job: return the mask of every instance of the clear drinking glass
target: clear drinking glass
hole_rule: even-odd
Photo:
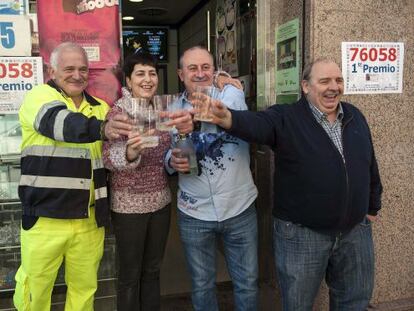
[[[173,129],[175,127],[171,126],[169,126],[166,124],[169,120],[170,122],[169,114],[175,110],[173,106],[174,102],[176,102],[178,98],[177,95],[167,94],[163,94],[165,95],[155,95],[153,98],[153,102],[158,113],[157,128],[158,130],[163,131],[169,131]]]
[[[195,92],[192,97],[193,99],[193,104],[196,112],[194,115],[194,120],[209,122],[212,121],[211,108],[212,99],[218,99],[219,90],[212,86],[197,86]]]
[[[142,109],[138,122],[138,128],[140,129],[143,143],[145,147],[154,147],[158,146],[159,142],[159,137],[156,130],[157,124],[157,114],[153,104],[151,104],[146,107]]]
[[[142,138],[143,146],[149,148],[158,146],[159,141],[159,137],[156,130],[157,118],[157,114],[153,104],[149,103],[148,99],[140,98],[130,98],[126,104],[126,111],[129,116],[132,120],[133,124],[133,131],[138,131]]]
[[[143,98],[128,98],[123,104],[123,110],[129,117],[132,121],[132,131],[139,131],[138,126],[138,121],[140,112],[142,108],[143,107],[147,106],[147,100]]]

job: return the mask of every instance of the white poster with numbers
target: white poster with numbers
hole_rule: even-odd
[[[31,90],[36,85],[43,83],[43,72],[42,57],[0,57],[0,114],[10,114],[17,113],[20,106],[27,91]]]
[[[342,42],[342,69],[345,85],[344,94],[373,94],[396,93],[402,93],[404,55],[404,43],[398,42]]]
[[[0,15],[0,56],[31,56],[31,41],[30,18],[28,15]]]

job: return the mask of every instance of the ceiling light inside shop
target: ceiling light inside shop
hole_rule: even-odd
[[[122,20],[131,21],[129,20],[134,20],[134,17],[132,16],[126,16],[122,17]]]
[[[131,2],[143,2],[143,0],[128,0]]]

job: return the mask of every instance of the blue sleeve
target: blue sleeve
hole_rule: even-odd
[[[99,120],[94,116],[89,118],[81,113],[76,113],[68,110],[65,103],[58,101],[54,101],[49,103],[44,104],[37,114],[34,125],[35,130],[45,136],[58,141],[61,141],[77,143],[87,143],[94,142],[101,139],[100,134],[100,127],[103,120]]]
[[[222,102],[224,104],[229,108],[233,110],[247,110],[247,106],[245,101],[245,97],[243,91],[238,89],[235,87],[231,85],[226,85],[221,93],[219,98]]]

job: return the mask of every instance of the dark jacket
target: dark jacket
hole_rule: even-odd
[[[365,118],[359,110],[351,104],[342,102],[344,115],[342,127],[342,140],[345,163],[337,149],[325,131],[313,115],[306,99],[302,98],[297,103],[289,105],[275,105],[264,111],[255,113],[251,112],[232,111],[233,122],[230,132],[234,135],[252,142],[269,145],[275,151],[274,200],[273,215],[283,220],[291,221],[316,230],[334,232],[347,231],[363,220],[365,214],[376,215],[381,206],[380,200],[382,191],[382,187],[369,128]]]

